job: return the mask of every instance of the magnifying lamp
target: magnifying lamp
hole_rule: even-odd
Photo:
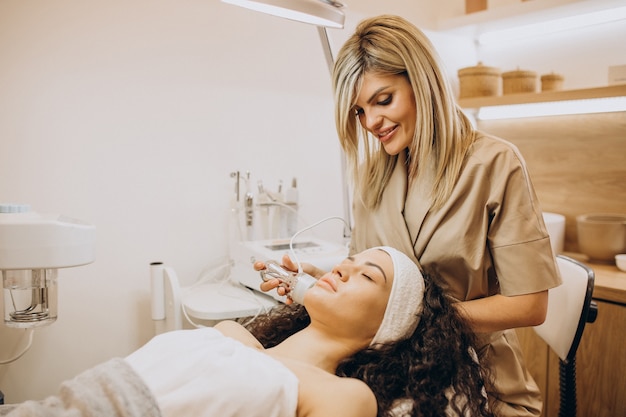
[[[221,0],[224,2],[264,13],[319,26],[335,28],[343,28],[345,16],[340,9],[345,6],[337,1],[329,0]]]
[[[231,4],[267,14],[305,23],[316,25],[330,74],[332,75],[334,60],[326,28],[343,28],[345,19],[343,9],[346,5],[334,0],[221,0],[222,2]],[[344,207],[344,219],[347,225],[344,229],[344,238],[349,238],[351,234],[350,229],[352,225],[351,217],[350,196],[346,173],[347,165],[345,155],[342,154],[341,163],[341,172],[343,181]]]
[[[21,204],[0,204],[0,274],[3,282],[4,304],[4,322],[8,327],[21,328],[30,328],[50,324],[57,319],[57,269],[83,265],[93,262],[95,258],[95,226],[63,216],[55,215],[41,215],[31,210],[29,205]]]
[[[310,24],[316,25],[328,67],[331,74],[334,66],[334,60],[331,49],[326,28],[343,28],[345,19],[345,16],[342,10],[346,5],[334,0],[221,0],[222,2],[235,5],[252,10],[279,17]]]

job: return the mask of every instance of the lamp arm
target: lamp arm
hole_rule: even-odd
[[[344,211],[345,224],[344,229],[344,239],[350,240],[351,237],[352,225],[351,199],[351,193],[348,185],[347,170],[347,162],[345,152],[341,151],[341,164],[342,184],[342,188]]]
[[[318,33],[319,35],[323,50],[325,59],[329,70],[329,74],[332,76],[333,69],[334,65],[334,58],[332,52],[326,27],[322,26],[317,26]]]
[[[341,166],[342,188],[344,216],[345,221],[344,234],[344,239],[348,239],[351,237],[352,217],[350,203],[351,199],[351,195],[348,184],[347,171],[347,162],[345,154],[342,150],[341,153]],[[318,31],[325,59],[329,70],[329,74],[332,76],[334,65],[334,58],[332,52],[326,27],[321,26],[317,26]]]

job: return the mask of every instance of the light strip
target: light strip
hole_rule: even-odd
[[[548,102],[519,104],[513,105],[489,106],[479,108],[476,118],[480,120],[492,120],[518,118],[550,116],[572,114],[584,114],[614,112],[626,111],[626,97],[615,97],[592,99]]]
[[[537,37],[557,32],[580,28],[588,26],[616,21],[626,19],[626,7],[621,7],[603,10],[589,13],[519,26],[513,28],[487,32],[483,33],[478,36],[478,43],[482,45],[508,42],[526,38]]]
[[[344,13],[339,9],[344,6],[336,1],[328,0],[220,0],[223,2],[279,17],[319,26],[334,28],[343,28],[345,17]]]

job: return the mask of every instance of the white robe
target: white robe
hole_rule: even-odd
[[[0,405],[0,416],[9,417],[161,417],[161,413],[151,392],[144,382],[123,359],[117,358],[101,364],[82,373],[76,377],[62,384],[58,395],[51,396],[41,401],[28,401],[18,404]]]

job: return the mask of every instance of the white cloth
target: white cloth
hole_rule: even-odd
[[[116,358],[85,371],[73,379],[67,381],[62,384],[58,395],[49,397],[42,401],[27,401],[21,404],[7,405],[0,405],[0,416],[13,417],[161,417],[160,411],[155,400],[146,384],[124,360]]]
[[[403,253],[391,247],[385,246],[375,248],[383,250],[391,256],[394,267],[394,277],[391,291],[384,316],[380,326],[370,345],[401,340],[409,338],[417,327],[423,307],[424,287],[424,280],[421,272],[416,263]]]
[[[164,417],[192,416],[197,417],[295,417],[298,395],[298,379],[288,368],[268,355],[224,335],[213,327],[169,332],[157,336],[140,349],[128,356],[126,360],[152,390]]]

